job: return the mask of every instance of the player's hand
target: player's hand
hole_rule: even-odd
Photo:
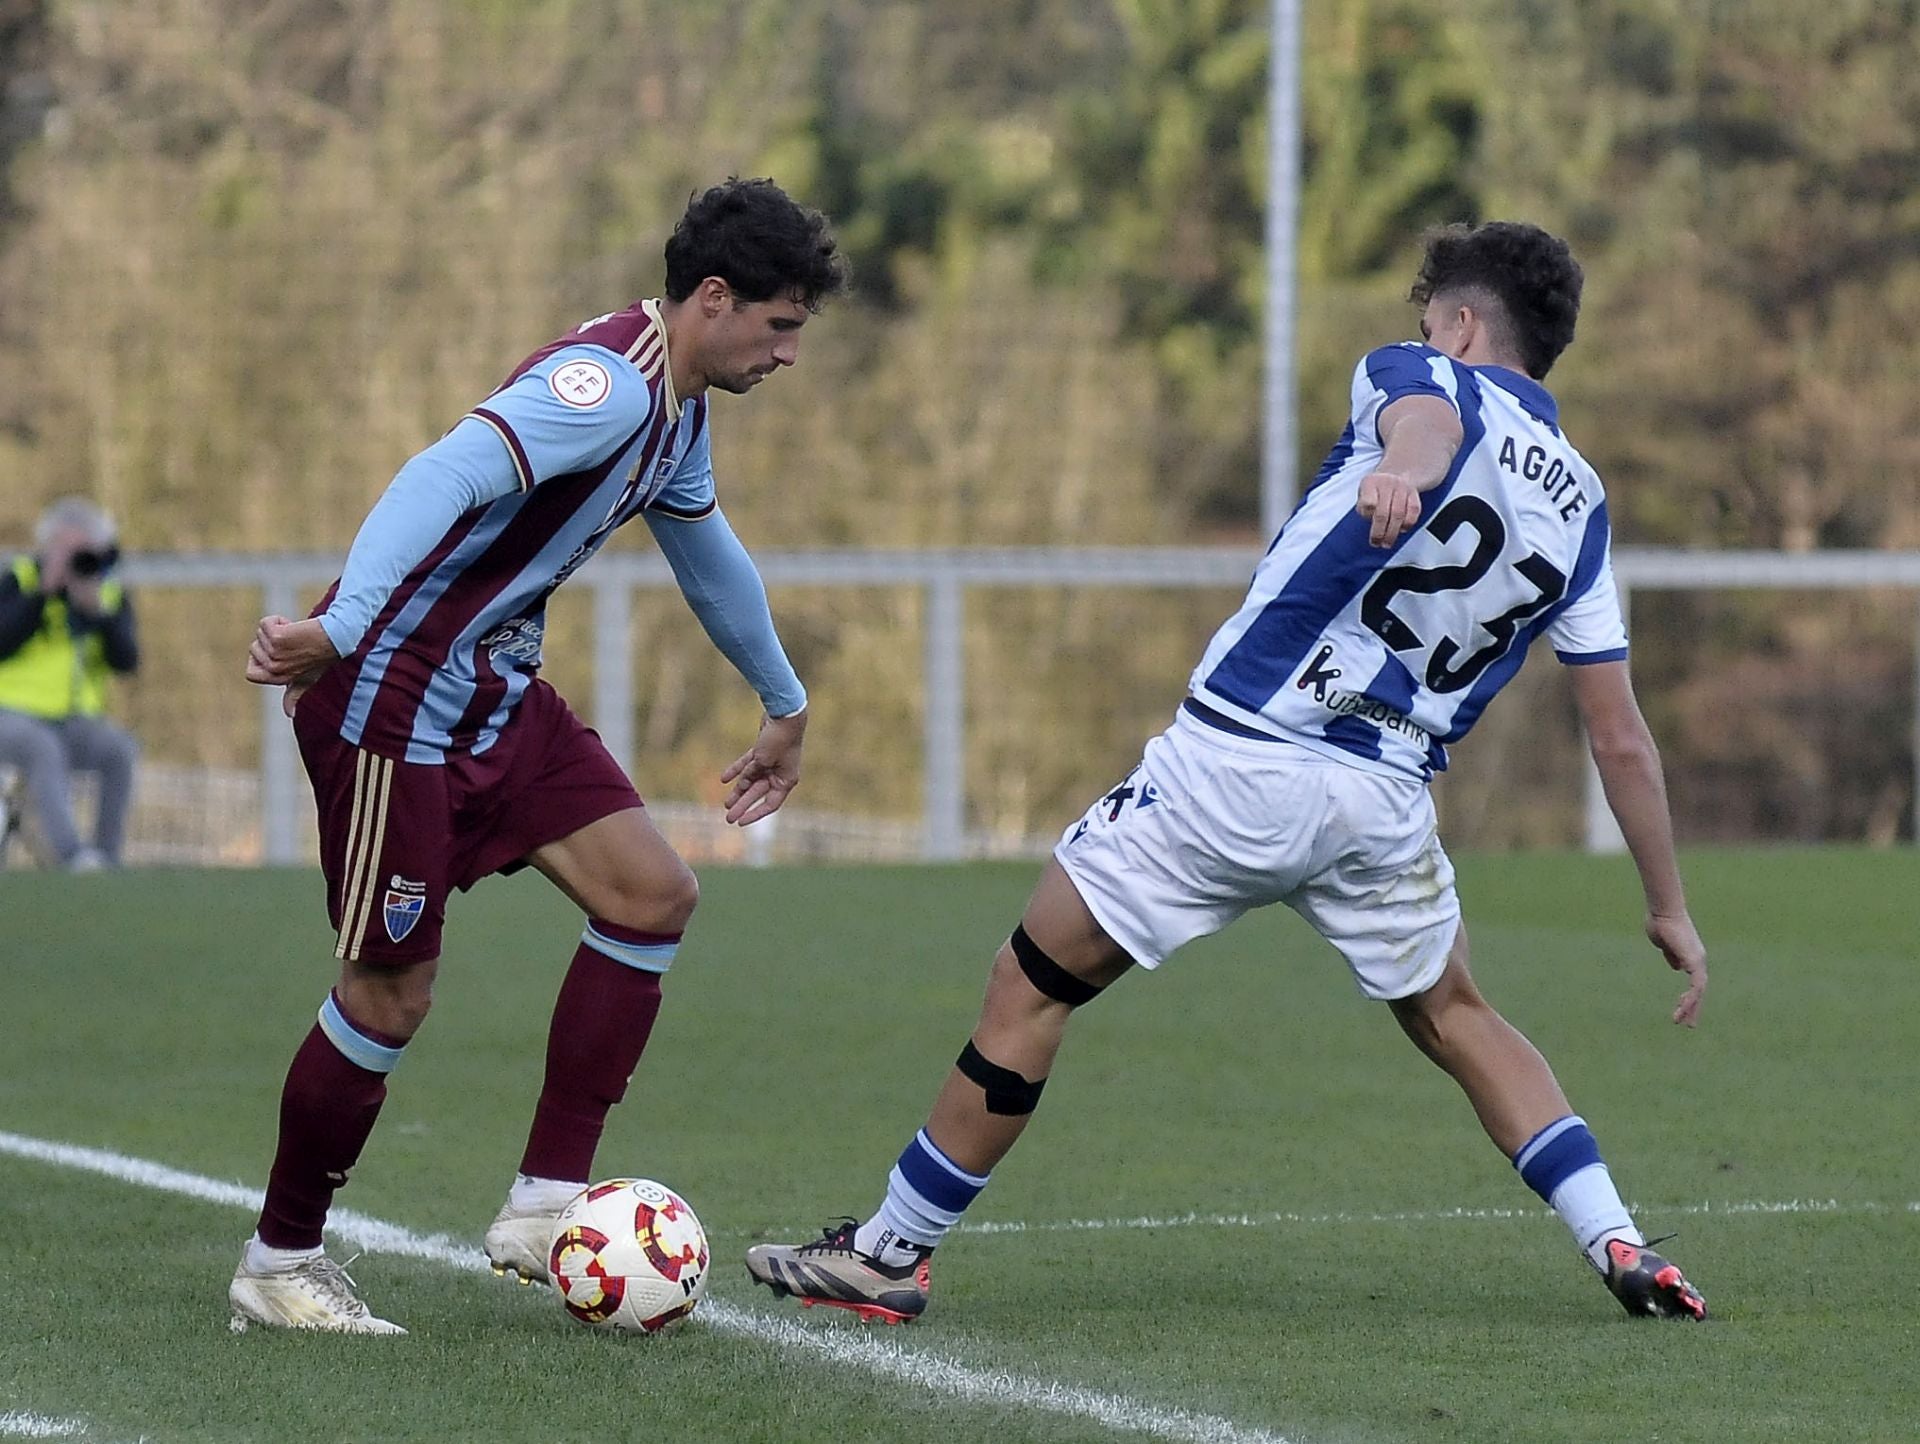
[[[1697,1026],[1699,1010],[1707,987],[1708,975],[1704,945],[1690,917],[1683,912],[1676,914],[1649,913],[1646,922],[1646,933],[1651,942],[1662,952],[1671,968],[1686,975],[1689,985],[1673,1012],[1673,1022],[1690,1027]]]
[[[1396,545],[1402,534],[1418,523],[1422,510],[1419,491],[1410,479],[1398,473],[1380,471],[1368,474],[1360,483],[1356,507],[1357,513],[1371,522],[1369,541],[1372,546],[1384,548]]]
[[[318,619],[311,618],[296,622],[277,615],[262,618],[248,653],[245,675],[248,681],[261,685],[307,686],[339,657]]]
[[[779,810],[798,783],[807,713],[805,709],[789,718],[764,719],[754,746],[726,769],[720,780],[731,785],[725,800],[725,822],[745,827]]]

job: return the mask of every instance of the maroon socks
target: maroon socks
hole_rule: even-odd
[[[646,933],[590,918],[556,1003],[550,1031],[545,1078],[520,1170],[524,1176],[589,1183],[593,1159],[609,1109],[620,1100],[646,1045],[661,1003],[660,977],[671,963],[681,935]]]

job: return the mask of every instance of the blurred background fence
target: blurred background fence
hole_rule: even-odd
[[[859,294],[807,328],[799,368],[714,414],[722,503],[767,569],[782,630],[816,701],[805,787],[771,838],[716,829],[717,772],[751,737],[757,709],[674,597],[643,536],[622,536],[553,602],[547,673],[616,744],[672,831],[700,856],[912,856],[1031,850],[1136,759],[1258,555],[1270,0],[678,0],[0,0],[0,550],[26,545],[39,507],[69,491],[95,496],[122,518],[148,659],[117,705],[145,745],[134,857],[249,862],[310,848],[306,792],[240,659],[261,608],[306,609],[387,479],[533,348],[581,319],[659,290],[661,243],[691,191],[729,173],[768,174],[833,216],[857,267]],[[1521,215],[1569,236],[1589,276],[1578,341],[1552,374],[1569,434],[1605,476],[1633,612],[1636,679],[1667,759],[1680,832],[1688,839],[1903,841],[1914,837],[1920,434],[1920,6],[1905,0],[1304,1],[1292,342],[1299,475],[1338,433],[1355,357],[1413,329],[1405,292],[1427,224]],[[1537,661],[1481,723],[1438,790],[1456,847],[1598,846],[1566,679]]]
[[[1188,595],[1229,602],[1258,554],[1226,548],[774,552],[758,559],[776,598],[804,588],[830,600],[829,613],[858,610],[861,593],[906,591],[911,597],[898,651],[914,664],[892,680],[900,696],[837,698],[829,712],[840,717],[904,703],[919,803],[888,816],[813,807],[809,789],[770,826],[731,830],[719,819],[717,765],[748,733],[704,738],[716,778],[704,799],[653,800],[657,821],[690,857],[753,863],[824,859],[891,860],[1036,855],[1052,844],[1054,818],[1005,807],[1003,768],[1033,769],[1017,757],[1023,729],[1006,730],[1004,712],[1062,705],[1046,673],[1033,674],[1012,699],[976,681],[1007,634],[968,627],[970,609],[993,614],[1006,592],[1062,600],[1092,593],[1146,592],[1149,607],[1172,613]],[[1894,632],[1905,618],[1913,679],[1903,705],[1873,706],[1877,683],[1838,657],[1825,675],[1770,683],[1762,666],[1702,708],[1713,735],[1682,738],[1694,764],[1671,779],[1679,831],[1691,841],[1845,835],[1891,842],[1920,784],[1920,552],[1775,554],[1624,548],[1614,564],[1636,638],[1653,630],[1670,652],[1690,630],[1705,646],[1729,609],[1756,598],[1804,611],[1852,607],[1859,627],[1877,611]],[[275,689],[255,692],[255,715],[222,727],[203,704],[200,722],[243,743],[222,764],[145,763],[129,848],[133,863],[290,864],[313,860],[312,807]],[[1621,844],[1591,766],[1579,762],[1577,729],[1565,700],[1530,685],[1508,724],[1436,783],[1445,825],[1471,841],[1499,831],[1487,811],[1532,819],[1528,844],[1614,850]],[[641,739],[659,699],[640,699],[635,620],[648,593],[674,595],[671,575],[660,558],[629,554],[601,561],[575,584],[590,596],[590,656],[575,696],[614,754],[648,786]],[[131,570],[147,595],[251,594],[258,609],[291,613],[335,575],[337,562],[324,557],[192,555],[142,558]],[[1162,725],[1184,689],[1177,669],[1140,690],[1094,689],[1095,704],[1125,724],[1106,757],[1069,757],[1066,772],[1082,803],[1132,762],[1123,742]],[[1904,777],[1890,761],[1861,811],[1825,783],[1827,758],[1873,755],[1907,759]],[[1753,767],[1789,769],[1796,788],[1751,785]],[[1726,800],[1744,786],[1751,805],[1735,812]]]

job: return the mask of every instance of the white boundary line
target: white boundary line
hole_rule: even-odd
[[[79,1418],[60,1418],[15,1410],[0,1412],[0,1440],[29,1439],[64,1439],[93,1440],[98,1437],[87,1420]],[[147,1444],[143,1434],[135,1444]]]
[[[1553,1217],[1550,1211],[1537,1205],[1386,1212],[1277,1212],[1222,1214],[1191,1212],[1169,1215],[1035,1221],[1021,1220],[962,1222],[956,1231],[985,1235],[1074,1231],[1155,1230],[1192,1227],[1255,1228],[1279,1225],[1333,1225],[1475,1221],[1502,1221]],[[1682,1204],[1629,1204],[1631,1212],[1656,1220],[1680,1216],[1920,1214],[1920,1201],[1893,1203],[1810,1198],[1781,1200],[1700,1201]]]
[[[1155,1406],[1137,1400],[1052,1381],[976,1369],[954,1359],[887,1340],[834,1328],[814,1328],[709,1299],[698,1314],[715,1332],[754,1340],[963,1401],[1064,1415],[1181,1444],[1303,1444],[1298,1439],[1200,1412]],[[0,1131],[0,1154],[77,1169],[159,1191],[230,1206],[258,1208],[262,1190],[191,1173],[127,1155]],[[468,1272],[487,1269],[484,1254],[443,1234],[424,1235],[351,1211],[335,1210],[329,1232],[365,1251],[425,1259]],[[76,1437],[41,1433],[30,1437]]]
[[[0,1438],[46,1439],[83,1437],[89,1428],[84,1420],[63,1419],[19,1411],[0,1412]]]

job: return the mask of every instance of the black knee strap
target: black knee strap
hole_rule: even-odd
[[[1010,944],[1018,962],[1030,983],[1043,995],[1073,1007],[1084,1005],[1098,996],[1103,989],[1071,974],[1052,959],[1032,940],[1022,925],[1017,925],[1010,938]]]
[[[1030,1115],[1036,1108],[1046,1080],[1030,1081],[1020,1074],[986,1060],[970,1039],[956,1061],[957,1070],[985,1091],[987,1111],[991,1114],[1006,1116]]]

